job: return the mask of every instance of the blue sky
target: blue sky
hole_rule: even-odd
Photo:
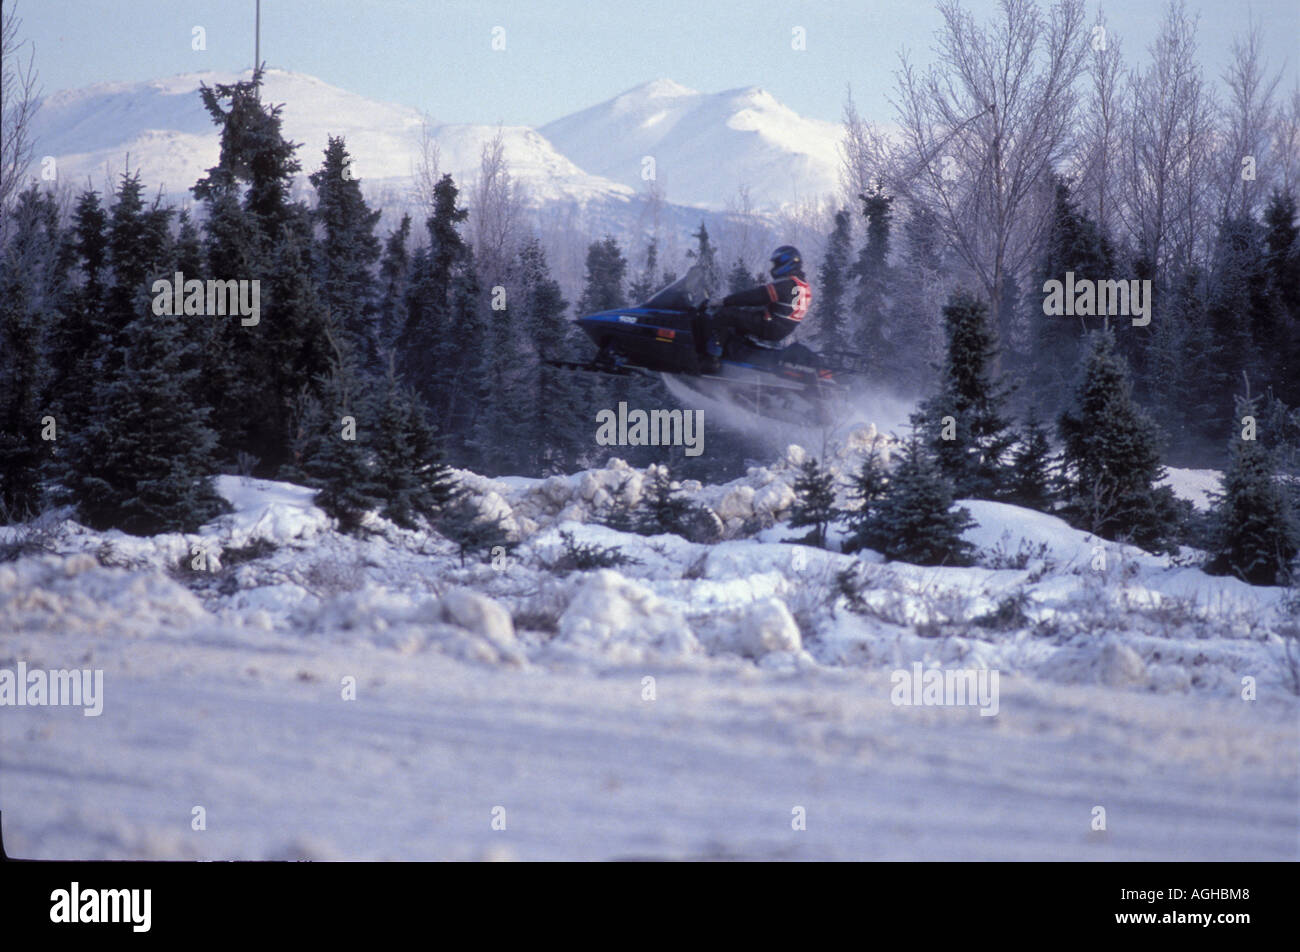
[[[664,76],[705,92],[759,84],[800,114],[837,120],[848,83],[862,111],[876,120],[891,117],[886,98],[901,45],[925,61],[939,17],[928,0],[525,0],[262,0],[262,50],[267,64],[314,75],[348,90],[425,110],[439,120],[538,125],[606,99],[641,82]],[[200,69],[245,69],[253,59],[253,0],[17,0],[26,35],[37,43],[37,65],[45,92],[105,81],[150,79]],[[1252,0],[1248,8],[1266,27],[1267,54],[1275,69],[1287,61],[1284,86],[1295,84],[1300,15],[1298,0]],[[1230,36],[1244,24],[1247,5],[1223,0],[1188,0],[1189,8],[1201,10],[1202,63],[1217,78],[1227,60]],[[1129,61],[1151,42],[1164,7],[1160,0],[1103,4],[1114,31],[1120,34]],[[191,31],[197,24],[206,30],[207,51],[191,50]],[[793,26],[806,28],[807,51],[791,50]],[[995,0],[975,0],[966,5],[979,16],[993,14]],[[505,28],[505,51],[491,50],[493,27]]]

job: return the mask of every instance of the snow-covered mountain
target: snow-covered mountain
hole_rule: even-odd
[[[748,186],[756,209],[774,209],[786,202],[832,190],[835,181],[837,128],[833,124],[802,118],[756,87],[704,95],[666,80],[657,80],[539,128],[502,126],[507,160],[534,205],[562,202],[626,206],[636,193],[645,193],[642,156],[653,155],[667,199],[675,204],[721,210],[741,185]],[[36,125],[35,156],[55,156],[60,180],[99,187],[129,167],[140,171],[147,187],[178,198],[218,159],[219,137],[197,94],[200,84],[230,83],[249,73],[200,72],[143,82],[107,83],[52,94],[43,102]],[[304,145],[299,154],[305,175],[317,166],[329,135],[343,135],[354,158],[354,170],[368,189],[394,196],[407,194],[420,152],[422,117],[416,109],[366,98],[307,75],[273,68],[266,73],[264,99],[282,104],[285,134]],[[477,172],[482,147],[499,131],[490,124],[437,124],[431,130],[440,152],[440,169],[467,183]]]
[[[145,82],[101,84],[51,95],[41,106],[35,131],[37,156],[55,155],[61,179],[81,184],[88,178],[97,187],[126,168],[139,169],[147,186],[178,197],[219,159],[219,135],[197,94],[200,84],[230,83],[249,74],[202,72]],[[306,75],[274,69],[267,71],[263,99],[282,104],[285,135],[303,144],[299,154],[305,175],[318,165],[329,135],[345,136],[356,175],[370,188],[406,190],[420,155],[422,116],[415,109],[365,98]],[[626,200],[632,190],[581,170],[534,129],[517,127],[502,127],[507,161],[534,201],[610,199]],[[431,130],[440,150],[440,169],[466,182],[477,172],[482,146],[498,132],[492,125],[434,124]]]
[[[758,207],[771,207],[833,191],[837,187],[839,126],[798,115],[760,87],[747,87],[709,94],[686,88],[666,78],[639,85],[612,99],[544,125],[540,131],[562,151],[586,170],[633,187],[641,186],[645,156],[654,158],[656,176],[669,201],[720,209],[745,185]]]

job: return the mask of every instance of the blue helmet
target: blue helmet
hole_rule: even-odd
[[[786,245],[777,248],[771,255],[771,267],[770,272],[773,278],[781,278],[794,274],[803,275],[802,261],[799,251],[792,246]]]

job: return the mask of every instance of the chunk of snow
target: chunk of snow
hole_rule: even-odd
[[[622,661],[637,661],[653,655],[677,656],[698,653],[702,649],[680,611],[655,595],[650,589],[608,569],[602,569],[580,581],[573,597],[559,620],[556,643],[584,652],[595,651]]]

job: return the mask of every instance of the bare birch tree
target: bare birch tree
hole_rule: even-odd
[[[1278,163],[1280,184],[1283,189],[1295,196],[1300,188],[1300,85],[1293,89],[1286,105],[1277,112],[1274,131],[1274,145],[1279,157]]]
[[[412,177],[417,200],[426,213],[431,214],[434,205],[435,187],[440,176],[440,148],[434,132],[434,125],[431,118],[427,116],[422,117],[417,152],[412,164]]]
[[[523,198],[520,186],[511,174],[505,154],[504,130],[499,126],[494,136],[481,149],[479,174],[472,187],[469,210],[469,220],[476,262],[481,276],[490,284],[504,283],[506,272],[515,253],[523,216]]]
[[[860,203],[858,196],[869,192],[884,179],[890,153],[888,141],[877,126],[860,116],[849,88],[846,93],[842,114],[843,135],[838,145],[840,160],[840,201],[843,206],[854,208]]]
[[[37,87],[37,72],[34,65],[34,45],[20,38],[21,21],[17,15],[16,3],[0,4],[0,240],[4,237],[3,231],[11,204],[30,165],[32,155],[31,126],[39,104],[39,91]]]
[[[933,212],[948,241],[981,286],[1004,340],[1011,335],[1012,310],[1002,306],[1008,279],[1024,276],[1039,246],[1039,237],[1046,223],[1043,196],[1046,177],[1066,158],[1078,109],[1076,83],[1083,70],[1087,49],[1081,0],[1059,0],[1044,16],[1033,0],[1002,0],[999,17],[982,27],[953,0],[941,0],[939,8],[944,24],[938,35],[937,63],[922,74],[902,55],[894,99],[904,143],[886,186],[909,201]]]
[[[1081,205],[1108,234],[1115,235],[1116,182],[1119,176],[1119,144],[1125,121],[1123,113],[1124,97],[1123,81],[1124,77],[1120,38],[1109,30],[1104,14],[1099,10],[1090,34],[1087,72],[1089,79],[1089,92],[1083,107],[1078,139],[1079,175],[1074,191]]]
[[[1252,21],[1244,34],[1234,37],[1231,45],[1232,59],[1223,77],[1228,91],[1223,120],[1226,144],[1223,155],[1221,217],[1232,215],[1254,215],[1266,200],[1271,187],[1279,178],[1280,155],[1275,156],[1273,147],[1274,117],[1274,99],[1282,74],[1268,75],[1261,48],[1263,43],[1262,25]]]
[[[1173,262],[1189,260],[1196,250],[1192,240],[1198,228],[1188,226],[1187,216],[1198,211],[1199,197],[1205,194],[1207,178],[1195,178],[1213,146],[1213,127],[1209,93],[1195,59],[1197,18],[1188,14],[1181,0],[1173,0],[1168,5],[1160,33],[1149,49],[1150,61],[1145,71],[1132,70],[1129,77],[1127,126],[1124,137],[1124,223],[1127,234],[1158,275],[1164,275]]]

